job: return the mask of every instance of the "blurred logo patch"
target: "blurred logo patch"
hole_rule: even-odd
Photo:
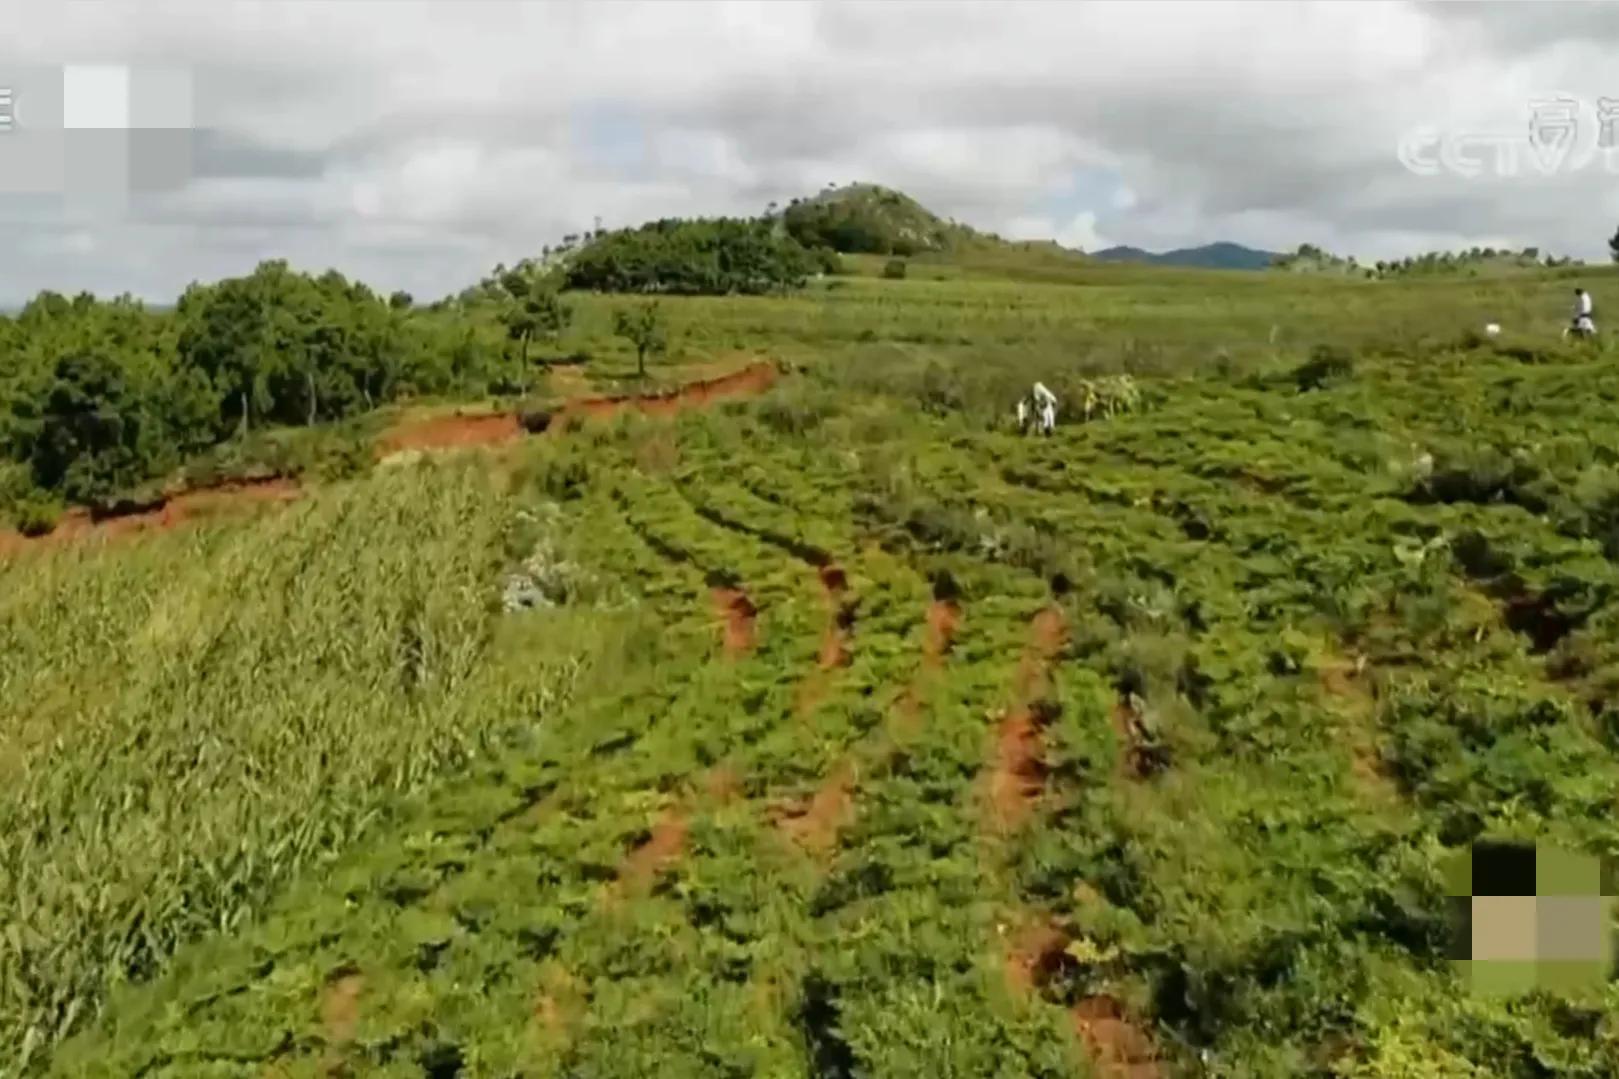
[[[1509,996],[1541,989],[1556,992],[1577,992],[1601,987],[1619,975],[1619,933],[1615,926],[1615,896],[1619,894],[1619,862],[1541,844],[1481,841],[1455,855],[1446,868],[1447,893],[1450,897],[1452,932],[1451,963],[1473,993],[1486,996]]]

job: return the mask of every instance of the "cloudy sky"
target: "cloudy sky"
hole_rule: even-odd
[[[1533,100],[1564,95],[1583,106],[1573,140],[1591,150],[1601,97],[1619,98],[1619,4],[1343,3],[975,3],[618,2],[311,0],[80,3],[67,0],[0,0],[0,90],[17,81],[13,139],[28,126],[26,85],[63,65],[179,66],[191,73],[195,138],[191,177],[181,188],[127,195],[0,193],[0,304],[49,288],[172,298],[188,281],[241,273],[270,256],[435,298],[599,220],[610,228],[664,215],[748,213],[837,181],[869,180],[905,189],[941,214],[1016,238],[1052,238],[1087,250],[1119,242],[1158,249],[1226,239],[1274,250],[1309,242],[1369,259],[1475,244],[1527,246],[1598,259],[1619,220],[1619,157],[1519,159],[1518,176],[1498,175],[1489,149],[1420,176],[1400,160],[1401,138],[1424,126],[1440,134],[1528,137]],[[1435,144],[1412,142],[1424,160],[1438,161]],[[1469,159],[1487,162],[1480,176],[1461,174]]]

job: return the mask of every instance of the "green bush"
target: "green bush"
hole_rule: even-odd
[[[26,536],[35,537],[47,534],[54,530],[61,516],[62,508],[59,502],[43,494],[37,494],[16,503],[12,515],[17,530]]]
[[[685,295],[762,294],[802,287],[814,266],[827,267],[826,258],[818,258],[791,237],[776,234],[768,221],[719,218],[686,220],[666,219],[600,236],[577,253],[567,266],[566,279],[568,287],[614,293],[663,293]]]
[[[1354,369],[1354,358],[1347,348],[1336,345],[1321,344],[1314,347],[1307,361],[1295,369],[1293,377],[1299,391],[1303,392],[1321,388],[1329,383],[1351,376]]]
[[[882,276],[886,279],[896,280],[903,279],[907,276],[907,264],[905,260],[900,258],[889,259],[882,270]]]

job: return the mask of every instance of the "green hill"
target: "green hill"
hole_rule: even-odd
[[[779,215],[785,230],[807,248],[825,247],[846,254],[877,254],[906,256],[954,249],[989,239],[966,226],[940,218],[908,195],[876,184],[856,183],[840,187],[830,186],[813,197],[793,199]]]

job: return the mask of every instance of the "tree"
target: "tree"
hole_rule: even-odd
[[[777,232],[770,221],[719,218],[690,220],[666,219],[599,235],[568,262],[565,272],[569,288],[618,293],[650,293],[695,295],[760,294],[803,287],[814,265],[814,258],[797,240]]]
[[[38,433],[33,441],[30,463],[34,483],[42,489],[59,491],[77,501],[100,501],[149,477],[160,466],[174,463],[175,454],[158,410],[121,364],[100,353],[72,353],[57,361],[39,407]]]
[[[395,310],[403,310],[410,309],[413,305],[413,298],[409,292],[399,290],[391,294],[389,301],[389,306]]]
[[[532,271],[513,270],[506,273],[500,281],[508,296],[500,317],[510,339],[521,343],[520,365],[526,373],[528,365],[527,356],[530,342],[535,339],[553,341],[561,335],[571,321],[572,309],[563,302],[555,282]]]
[[[1615,234],[1609,239],[1608,244],[1610,251],[1610,255],[1613,261],[1619,262],[1619,230],[1616,230]]]
[[[668,345],[657,302],[655,301],[632,308],[622,308],[615,312],[615,334],[629,341],[636,351],[638,376],[644,378],[646,355],[663,353]]]

